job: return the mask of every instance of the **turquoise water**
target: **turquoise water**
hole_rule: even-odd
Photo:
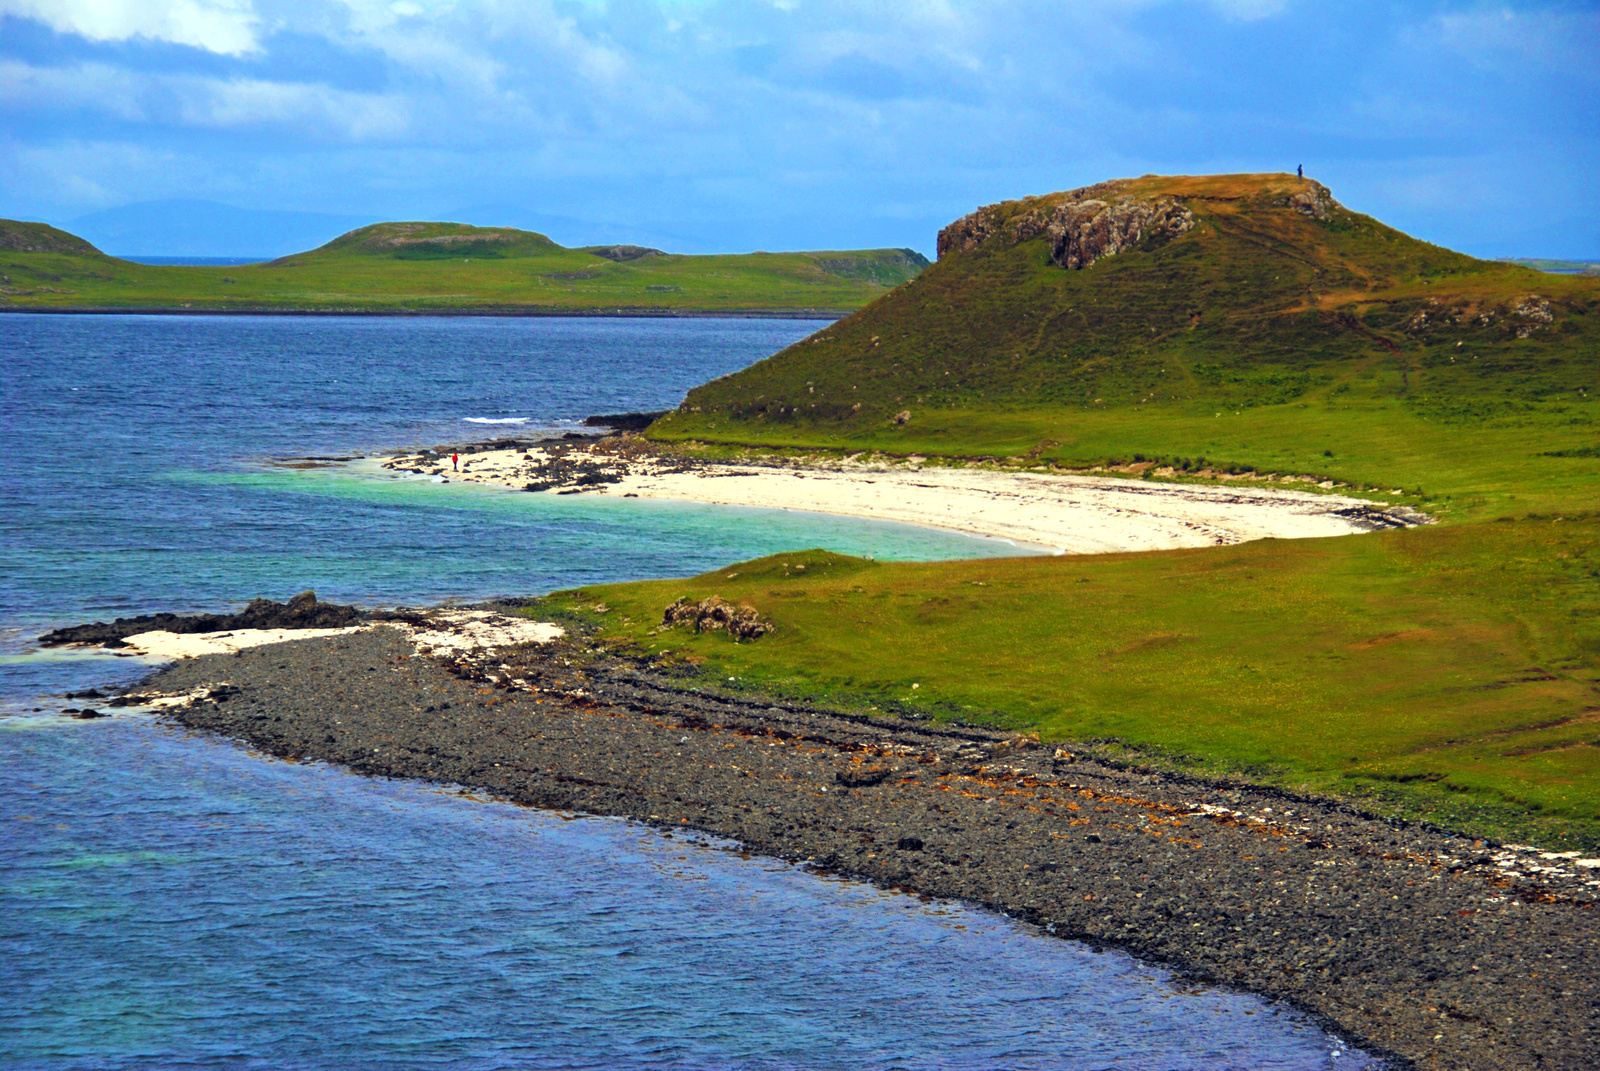
[[[0,479],[0,699],[30,703],[30,695],[98,684],[107,662],[31,658],[31,638],[56,625],[162,610],[224,610],[261,595],[281,599],[310,587],[324,599],[375,605],[532,594],[585,583],[698,573],[733,561],[811,546],[898,560],[1016,554],[1007,543],[912,527],[820,515],[589,496],[550,496],[389,479],[356,465],[294,471],[271,463],[288,456],[340,456],[496,436],[569,430],[590,413],[669,408],[694,384],[746,365],[817,329],[820,322],[740,320],[9,316],[0,320],[9,455]]]
[[[533,812],[429,787],[280,762],[134,714],[86,723],[55,716],[61,690],[129,681],[149,668],[105,653],[41,651],[31,642],[46,627],[153,610],[217,610],[314,586],[322,598],[376,605],[528,593],[605,580],[695,573],[735,560],[809,545],[900,560],[1015,553],[1011,546],[936,531],[823,516],[653,501],[522,494],[390,478],[356,464],[301,471],[272,464],[285,455],[345,455],[503,433],[569,429],[587,413],[671,407],[692,384],[751,363],[820,325],[793,321],[473,320],[0,316],[0,371],[9,455],[0,467],[0,993],[0,1067],[12,1069],[750,1068],[1298,1069],[1371,1066],[1300,1016],[1245,995],[1179,986],[1159,970],[1048,937],[992,913],[884,893],[621,822]]]

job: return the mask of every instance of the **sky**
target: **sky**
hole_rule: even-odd
[[[0,216],[53,222],[184,216],[197,200],[254,211],[318,213],[324,229],[363,219],[455,219],[482,224],[539,222],[559,241],[639,240],[687,252],[904,246],[932,254],[937,228],[982,204],[1146,173],[1289,171],[1302,164],[1344,203],[1415,235],[1477,255],[1600,258],[1600,2],[1488,3],[1417,0],[546,0],[0,0]]]

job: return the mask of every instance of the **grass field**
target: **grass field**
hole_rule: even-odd
[[[1594,514],[1304,541],[1264,541],[1223,548],[1087,557],[1026,558],[926,564],[875,563],[816,550],[780,555],[688,579],[605,586],[554,596],[534,612],[574,611],[597,625],[605,642],[703,664],[714,679],[771,693],[1032,729],[1052,740],[1117,742],[1160,764],[1270,781],[1298,789],[1365,796],[1373,806],[1505,838],[1592,848],[1600,845],[1600,521]],[[656,632],[664,608],[676,598],[715,595],[756,606],[778,629],[757,642],[736,644],[724,633]]]
[[[855,310],[915,275],[926,261],[909,250],[826,251],[709,256],[657,255],[622,247],[608,255],[563,248],[532,232],[445,224],[381,224],[355,231],[319,249],[264,264],[222,267],[146,266],[105,256],[75,237],[40,225],[0,221],[0,307],[42,310],[75,308],[383,312],[789,312],[834,314]]]
[[[648,435],[710,456],[750,448],[904,455],[1069,469],[1159,459],[1186,471],[1328,476],[1371,498],[1421,506],[1439,524],[1369,535],[1142,554],[921,564],[875,564],[811,550],[729,567],[709,575],[561,593],[539,608],[584,616],[607,643],[700,662],[713,678],[773,693],[1004,724],[1145,761],[1360,797],[1373,806],[1488,835],[1592,849],[1600,847],[1600,428],[1590,396],[1600,388],[1600,280],[1475,260],[1416,240],[1335,205],[1316,218],[1288,199],[1316,189],[1289,176],[1223,176],[1125,183],[1132,196],[1180,198],[1196,225],[1170,242],[1145,242],[1077,271],[1056,266],[1043,239],[1005,242],[1007,221],[1051,208],[1063,195],[996,206],[992,240],[955,252],[878,302],[745,371],[702,386]],[[756,606],[779,630],[753,643],[655,628],[671,600],[715,595]]]

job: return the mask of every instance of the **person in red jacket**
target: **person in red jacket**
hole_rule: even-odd
[[[452,453],[452,461],[453,471],[459,472],[459,455],[456,453]]]

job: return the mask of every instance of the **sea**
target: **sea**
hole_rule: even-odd
[[[315,763],[289,763],[137,713],[88,722],[62,715],[65,691],[130,684],[155,665],[112,653],[39,648],[37,638],[51,627],[157,611],[224,611],[313,588],[320,599],[385,607],[532,595],[592,583],[689,574],[779,551],[816,547],[896,561],[1020,554],[1004,540],[826,515],[635,499],[502,491],[385,473],[373,458],[416,447],[572,433],[589,414],[670,409],[697,383],[745,367],[824,326],[819,320],[1,315],[0,319],[0,789],[0,1066],[7,1069],[742,1068],[1316,1069],[1375,1066],[1302,1013],[1246,993],[1194,985],[1125,955],[1056,939],[994,912],[879,889],[743,853],[737,845],[613,820],[524,809],[445,786],[372,779]]]

